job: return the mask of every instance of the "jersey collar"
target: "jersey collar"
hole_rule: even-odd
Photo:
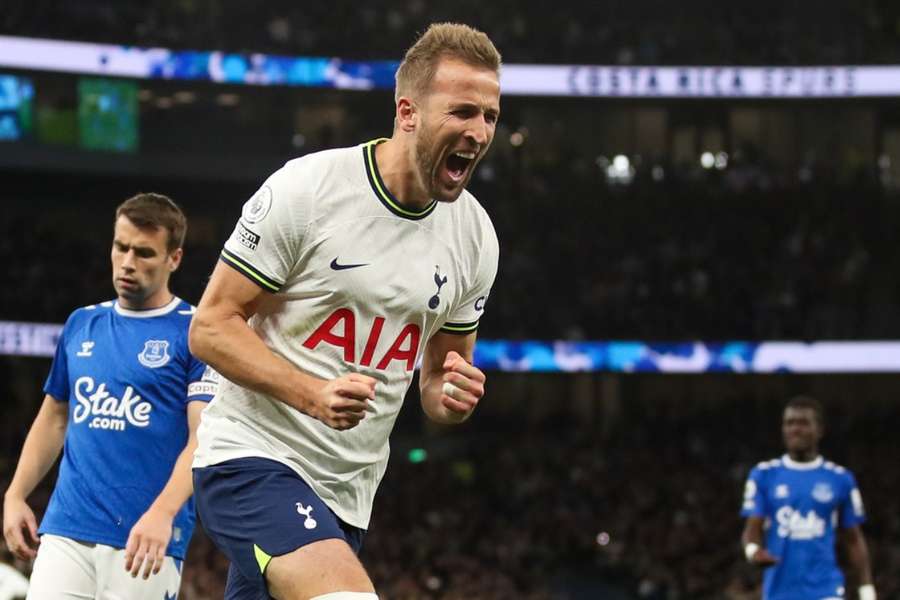
[[[137,318],[148,318],[160,316],[170,313],[178,306],[181,301],[181,299],[174,295],[172,300],[164,306],[152,309],[138,310],[124,308],[116,300],[114,303],[114,309],[119,315]]]
[[[799,462],[792,459],[788,454],[784,454],[782,458],[782,462],[786,468],[797,470],[813,470],[821,467],[824,461],[823,457],[821,455],[812,461],[806,462]]]
[[[434,200],[420,211],[411,210],[404,208],[388,189],[384,183],[378,170],[374,149],[377,144],[387,141],[387,138],[378,138],[363,145],[363,151],[367,175],[370,184],[376,196],[389,211],[396,215],[407,219],[418,220],[426,217],[433,212],[438,202]]]

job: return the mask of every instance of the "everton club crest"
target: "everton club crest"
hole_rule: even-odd
[[[821,503],[828,503],[832,501],[834,497],[834,493],[831,487],[828,483],[820,482],[815,484],[811,494],[815,500]]]
[[[171,357],[168,353],[169,342],[164,340],[147,340],[141,353],[138,354],[138,360],[144,366],[150,368],[158,368],[168,363]]]

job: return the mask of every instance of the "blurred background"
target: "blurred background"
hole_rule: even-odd
[[[870,516],[865,530],[880,598],[900,598],[900,399],[900,255],[900,3],[883,0],[668,2],[645,0],[561,3],[549,11],[545,2],[295,2],[234,3],[221,0],[9,1],[0,12],[0,252],[7,283],[0,288],[0,390],[6,406],[0,428],[0,487],[5,489],[41,397],[54,338],[22,323],[61,324],[74,308],[114,297],[108,255],[114,206],[139,191],[165,192],[184,208],[190,221],[185,258],[171,285],[176,294],[196,304],[243,203],[287,159],[390,135],[393,115],[392,70],[418,34],[434,21],[459,20],[486,31],[504,56],[504,98],[494,145],[469,186],[492,217],[501,243],[500,271],[480,329],[489,383],[477,415],[463,427],[442,430],[426,423],[413,385],[394,432],[392,461],[382,485],[362,556],[383,599],[758,599],[761,574],[743,561],[738,513],[744,478],[756,462],[781,455],[780,418],[784,401],[801,392],[822,399],[828,413],[824,455],[855,471]],[[221,599],[227,564],[198,528],[185,568],[181,599]],[[51,474],[31,500],[40,513],[55,479]],[[763,361],[768,350],[783,358]]]

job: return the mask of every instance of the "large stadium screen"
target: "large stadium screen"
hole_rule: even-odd
[[[81,78],[78,85],[78,119],[80,144],[84,148],[94,150],[105,150],[121,152],[133,152],[137,150],[139,137],[137,85],[134,81],[92,78]]]
[[[0,141],[12,141],[19,140],[29,137],[33,124],[33,109],[34,89],[30,79],[16,75],[0,73]]]

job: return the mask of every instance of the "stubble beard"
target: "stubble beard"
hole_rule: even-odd
[[[418,174],[424,189],[431,198],[437,198],[439,195],[437,188],[439,187],[437,180],[437,160],[434,155],[434,138],[427,129],[422,128],[419,133],[415,147],[416,156],[415,157]]]

